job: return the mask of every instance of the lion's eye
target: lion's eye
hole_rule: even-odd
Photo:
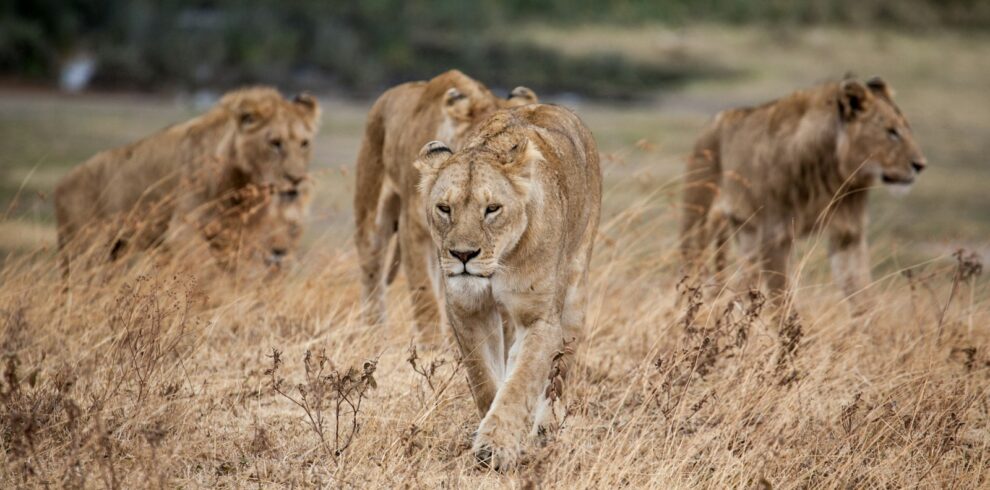
[[[438,204],[437,207],[438,211],[445,215],[450,213],[450,207],[446,205],[442,204]]]
[[[485,211],[486,215],[492,214],[498,212],[502,207],[501,205],[497,204],[491,204],[487,206]]]
[[[272,147],[277,150],[281,150],[282,148],[282,141],[283,140],[275,138],[277,139],[273,139],[269,142]]]
[[[309,140],[303,140],[301,143],[301,147],[303,148],[307,148],[309,145]]]
[[[899,131],[895,128],[892,127],[887,129],[888,138],[892,140],[893,141],[900,141],[901,137]]]
[[[298,190],[294,189],[282,191],[280,193],[280,199],[284,202],[294,202],[298,197]]]

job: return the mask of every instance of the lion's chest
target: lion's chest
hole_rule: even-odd
[[[492,292],[493,298],[501,307],[516,325],[529,325],[539,319],[550,320],[549,316],[553,316],[555,292],[542,281],[522,278],[502,277],[495,276],[492,281]]]

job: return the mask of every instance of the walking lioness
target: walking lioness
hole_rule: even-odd
[[[373,324],[381,323],[385,317],[384,293],[387,279],[393,277],[400,258],[410,289],[419,342],[432,345],[438,341],[439,314],[433,277],[435,272],[429,269],[430,245],[421,199],[416,189],[420,174],[412,165],[421,146],[430,140],[443,139],[454,148],[458,148],[465,134],[498,109],[536,102],[536,94],[524,87],[516,87],[505,100],[496,97],[484,85],[456,70],[450,70],[426,82],[411,82],[394,87],[383,94],[370,110],[357,163],[354,205],[357,229],[356,242],[362,273],[362,294],[367,322]],[[386,274],[386,252],[390,239],[397,231],[398,237],[395,254],[387,264],[391,274]]]
[[[877,77],[863,83],[852,78],[801,91],[758,107],[727,110],[717,115],[698,140],[687,166],[682,227],[683,252],[689,263],[696,262],[711,239],[716,242],[715,262],[717,272],[725,266],[725,247],[729,237],[734,235],[743,255],[757,264],[770,291],[778,296],[787,290],[787,265],[793,241],[819,229],[827,234],[833,275],[847,296],[859,292],[871,282],[865,230],[867,191],[879,182],[892,186],[909,186],[927,164],[903,114],[894,103],[889,86]]]
[[[530,105],[497,112],[470,135],[462,149],[455,152],[441,142],[431,142],[422,149],[416,164],[422,175],[420,185],[425,201],[425,214],[441,276],[447,316],[464,360],[474,400],[483,418],[473,444],[473,452],[482,463],[502,470],[515,465],[526,439],[543,425],[548,409],[548,380],[556,353],[568,342],[578,337],[584,321],[588,266],[599,221],[601,202],[601,176],[597,146],[589,130],[571,110],[549,105]]]

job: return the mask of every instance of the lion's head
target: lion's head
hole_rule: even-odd
[[[256,253],[266,266],[274,268],[281,267],[286,259],[297,249],[302,236],[304,223],[308,210],[309,194],[305,187],[280,191],[268,206],[256,227],[258,249]]]
[[[470,145],[455,154],[445,143],[434,141],[424,146],[416,163],[421,173],[420,189],[425,197],[427,218],[432,237],[437,246],[441,270],[448,278],[459,277],[489,278],[498,271],[501,259],[513,250],[528,226],[527,204],[530,192],[529,177],[531,162],[542,157],[536,147],[522,131],[514,131],[510,125],[495,137],[486,139],[482,144]]]
[[[305,184],[295,188],[275,192],[254,187],[241,191],[239,203],[228,208],[220,216],[204,226],[203,232],[214,258],[222,269],[229,270],[239,267],[277,269],[296,251],[303,232],[304,222],[308,213],[309,193]]]
[[[441,111],[443,119],[436,136],[438,140],[444,141],[456,149],[463,138],[475,127],[499,109],[510,108],[528,104],[538,103],[538,97],[534,91],[524,86],[514,88],[505,99],[497,97],[483,84],[455,71],[451,78],[452,87],[448,88],[441,99]]]
[[[248,88],[229,93],[221,99],[220,104],[235,122],[235,129],[230,136],[229,149],[233,165],[254,183],[263,186],[273,185],[279,189],[292,189],[305,178],[311,157],[311,143],[318,129],[321,111],[317,100],[308,94],[300,94],[288,101],[272,88]]]
[[[910,185],[927,164],[926,160],[914,138],[910,125],[893,100],[892,90],[881,78],[873,77],[864,84],[851,78],[840,82],[838,89],[838,109],[841,126],[838,143],[840,165],[845,176],[864,175],[890,185]]]

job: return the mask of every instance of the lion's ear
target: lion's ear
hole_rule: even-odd
[[[264,117],[261,108],[257,102],[247,97],[241,97],[229,101],[226,105],[227,109],[235,117],[238,129],[242,131],[253,131],[264,124]]]
[[[256,91],[250,90],[238,90],[227,94],[223,96],[218,104],[222,107],[235,119],[238,129],[246,131],[250,131],[262,125],[264,117],[262,104]]]
[[[544,158],[538,147],[527,138],[523,138],[510,147],[505,156],[502,167],[504,173],[510,180],[517,191],[524,194],[528,194],[533,167],[536,163]]]
[[[442,102],[442,107],[444,114],[453,119],[458,120],[464,120],[469,119],[471,107],[471,100],[457,88],[452,87],[445,92]]]
[[[292,101],[297,107],[301,108],[308,117],[311,124],[318,124],[321,117],[321,108],[316,98],[310,94],[305,92],[301,92],[293,97]]]
[[[250,131],[261,125],[261,117],[258,111],[252,110],[249,108],[245,108],[237,111],[237,120],[238,128],[243,131]]]
[[[878,76],[874,76],[867,80],[866,85],[873,93],[889,100],[893,100],[894,92],[882,78]]]
[[[417,159],[414,161],[414,165],[420,172],[421,177],[419,185],[421,192],[425,192],[431,186],[437,175],[441,166],[452,156],[453,152],[446,144],[440,141],[431,141],[422,147]]]
[[[523,105],[539,103],[538,97],[534,91],[524,86],[518,86],[511,91],[507,99],[509,107],[515,107]]]
[[[856,80],[845,80],[840,83],[839,104],[839,110],[840,114],[844,120],[849,121],[854,119],[860,114],[866,110],[868,106],[868,99],[869,95],[867,89],[863,84]]]

